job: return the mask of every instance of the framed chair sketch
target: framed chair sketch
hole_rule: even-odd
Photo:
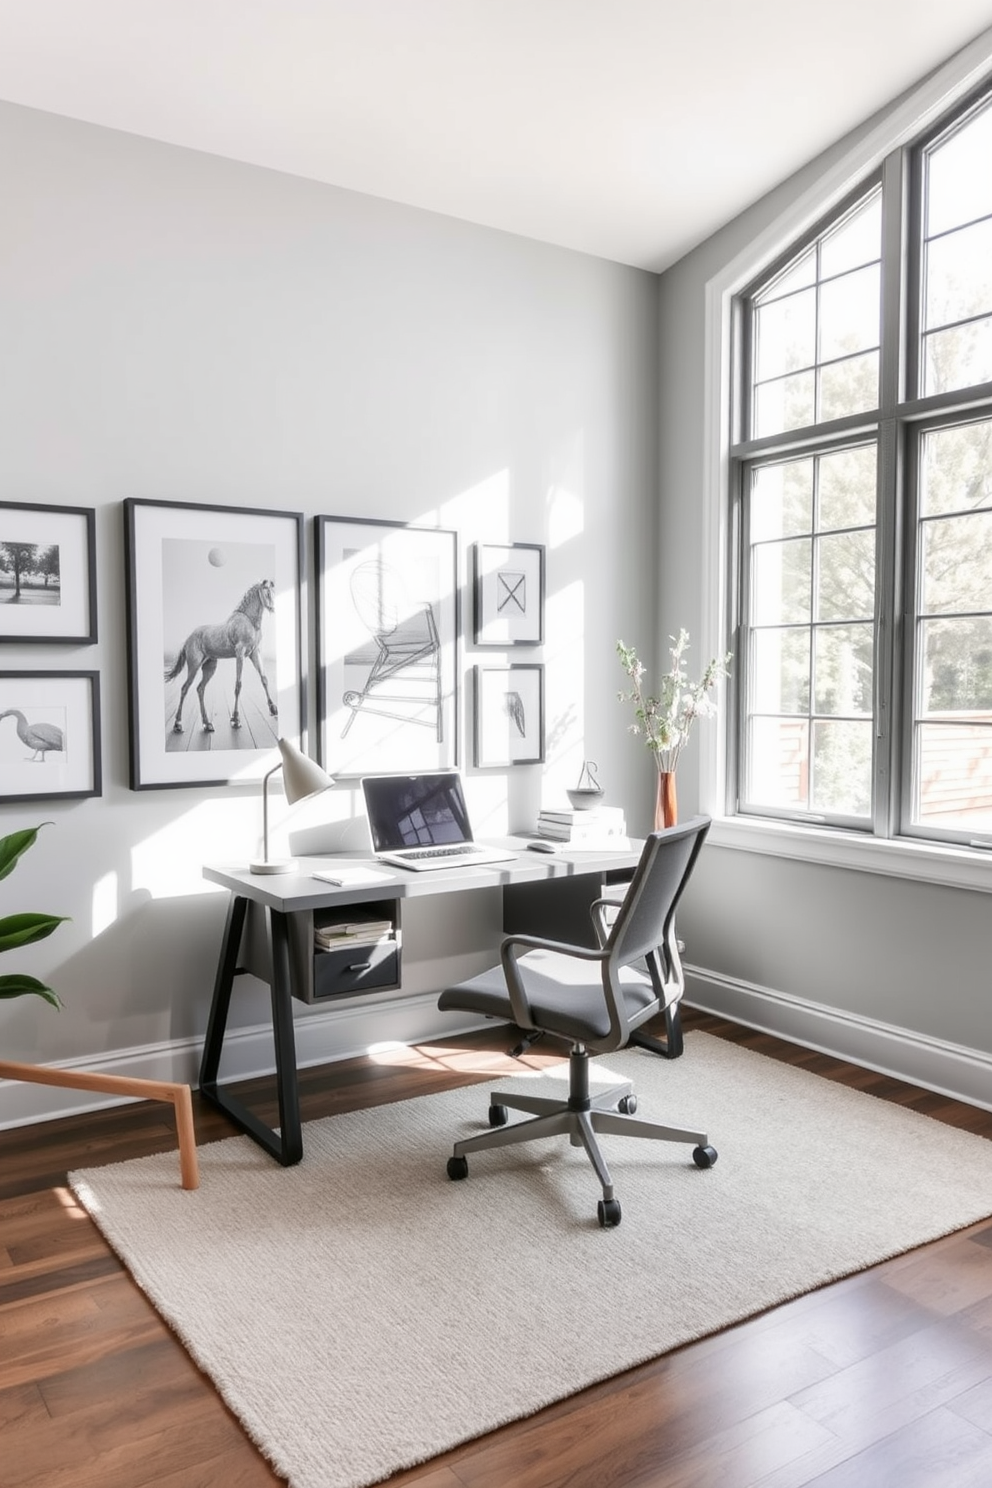
[[[447,768],[457,763],[456,708],[457,569],[455,532],[442,529],[412,527],[397,523],[320,516],[316,518],[318,695],[320,761],[336,778],[394,771]]]
[[[540,645],[544,637],[545,548],[540,545],[518,543],[503,545],[481,543],[474,544],[474,642],[478,646]]]
[[[0,672],[0,802],[99,796],[102,791],[100,704],[100,682],[98,672],[50,671]]]
[[[0,641],[94,643],[97,639],[95,538],[95,513],[93,509],[8,502],[0,502]]]
[[[544,685],[544,667],[540,664],[515,664],[508,667],[475,666],[475,765],[480,768],[543,762],[545,756]]]
[[[302,743],[306,717],[303,675],[300,597],[303,567],[303,519],[300,513],[130,499],[124,502],[131,776],[132,790],[258,781],[271,766],[279,737]]]

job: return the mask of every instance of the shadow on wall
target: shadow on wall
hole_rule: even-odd
[[[124,900],[115,921],[74,954],[46,971],[46,979],[57,990],[64,1004],[61,1013],[44,1007],[34,999],[22,999],[18,1005],[11,1004],[3,1022],[3,1057],[30,1062],[97,1058],[104,1052],[118,1058],[122,1051],[203,1038],[211,997],[229,896],[221,892],[156,899],[146,890],[137,890]],[[263,1022],[268,1015],[268,990],[252,978],[239,979],[238,1021]]]

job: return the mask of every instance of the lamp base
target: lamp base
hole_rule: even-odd
[[[254,874],[279,874],[297,871],[299,865],[296,860],[288,859],[280,860],[256,860],[249,863],[249,871]]]

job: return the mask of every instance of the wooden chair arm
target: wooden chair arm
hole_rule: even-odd
[[[181,1184],[184,1189],[193,1190],[199,1187],[198,1161],[189,1085],[93,1072],[76,1071],[0,1060],[0,1078],[166,1102],[171,1103],[175,1111],[180,1160]]]

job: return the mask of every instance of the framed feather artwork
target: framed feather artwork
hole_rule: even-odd
[[[505,667],[475,666],[475,765],[480,768],[544,762],[544,668],[542,664],[518,664]]]

